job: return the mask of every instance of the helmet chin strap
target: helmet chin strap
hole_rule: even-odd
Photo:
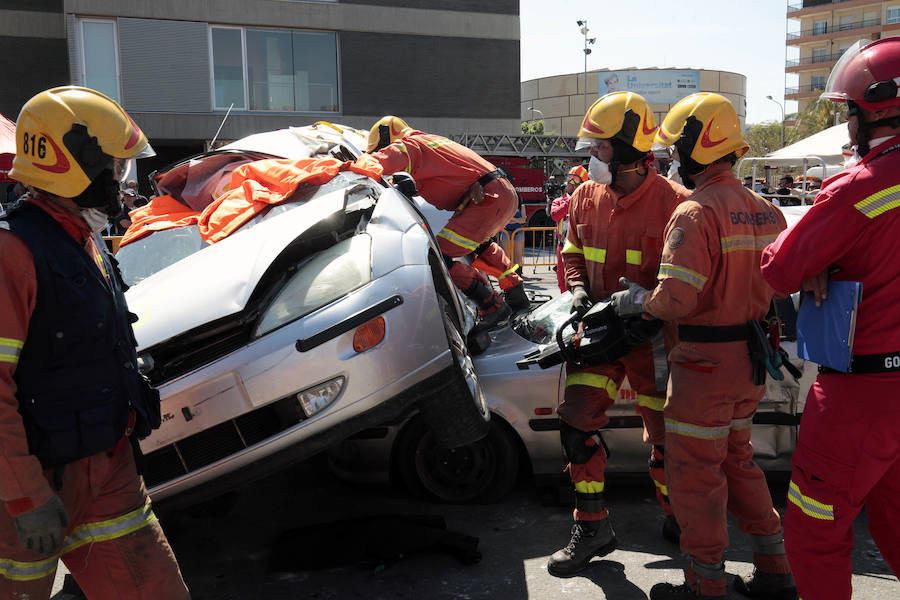
[[[110,169],[105,169],[98,175],[82,193],[71,199],[81,208],[96,208],[105,211],[108,215],[113,216],[119,212],[122,208],[119,191],[119,183]]]

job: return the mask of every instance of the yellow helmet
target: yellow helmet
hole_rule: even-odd
[[[83,87],[67,86],[50,89],[39,93],[26,102],[19,114],[16,125],[16,154],[9,177],[59,196],[73,198],[81,194],[104,169],[114,170],[115,159],[141,158],[154,155],[145,135],[118,103],[97,91]]]
[[[681,163],[686,164],[686,158],[700,165],[709,165],[733,152],[738,159],[750,149],[743,136],[738,116],[733,106],[727,98],[715,93],[701,92],[685,97],[671,108],[660,127],[656,137],[656,142],[665,146],[675,145],[678,150]]]
[[[631,92],[614,92],[605,95],[594,102],[585,115],[578,134],[579,140],[575,149],[590,147],[592,139],[617,139],[638,151],[644,153],[649,152],[653,143],[657,128],[653,112],[645,99],[638,94]]]
[[[371,153],[380,149],[406,136],[414,130],[404,121],[398,117],[394,116],[384,116],[371,127],[368,138],[367,152]]]

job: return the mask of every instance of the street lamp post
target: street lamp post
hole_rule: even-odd
[[[585,19],[575,21],[580,28],[580,33],[582,33],[584,37],[584,46],[583,50],[584,54],[584,108],[586,112],[588,107],[587,100],[587,57],[593,51],[587,46],[595,44],[596,38],[588,38],[588,34],[589,30],[587,26],[587,20]]]
[[[785,145],[785,117],[784,108],[782,104],[776,100],[770,95],[767,95],[766,98],[774,102],[778,105],[781,110],[781,116],[782,114],[781,123],[781,147],[783,148]]]

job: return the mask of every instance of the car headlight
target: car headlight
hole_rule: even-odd
[[[297,271],[282,288],[263,314],[255,331],[256,338],[320,308],[371,281],[371,237],[366,234],[360,234],[336,244],[316,254],[299,266]]]
[[[298,393],[296,397],[305,415],[310,417],[320,412],[336,400],[339,396],[344,386],[345,381],[345,377],[340,376],[312,388],[307,389]]]

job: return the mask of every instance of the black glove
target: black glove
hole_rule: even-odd
[[[589,295],[583,286],[577,286],[572,289],[572,303],[570,313],[576,313],[580,317],[584,315],[589,310],[592,305]]]
[[[39,507],[14,517],[15,526],[21,546],[43,555],[49,555],[61,547],[69,521],[66,509],[58,495],[54,494],[49,501]]]
[[[613,293],[611,299],[616,314],[623,317],[638,315],[643,314],[643,302],[647,294],[648,290],[624,277],[619,277],[619,283],[627,288],[626,290]]]

